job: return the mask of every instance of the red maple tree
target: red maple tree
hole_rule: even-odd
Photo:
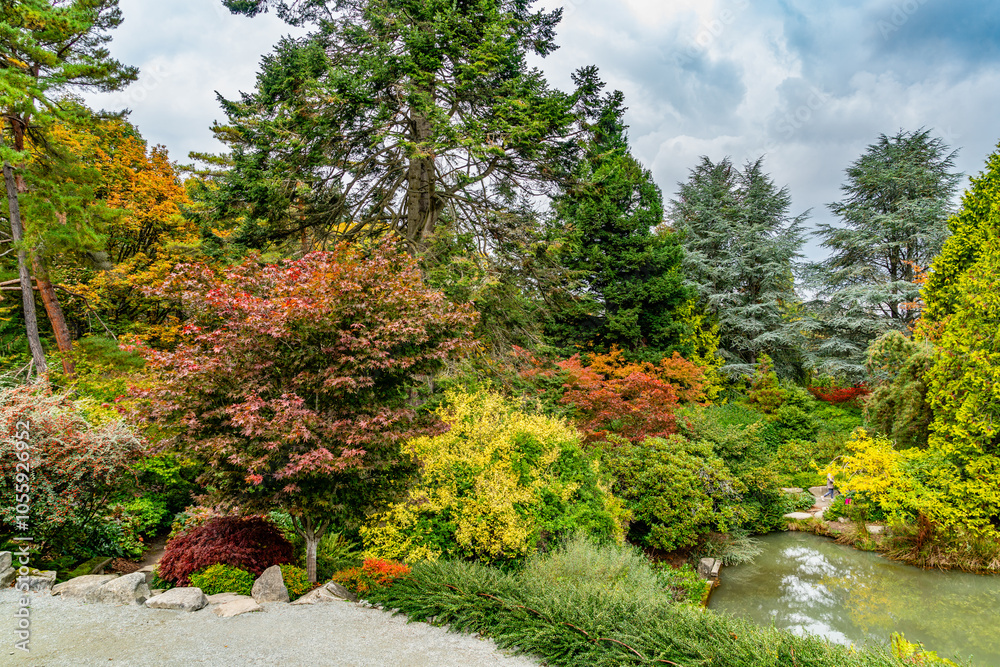
[[[315,547],[331,522],[357,521],[365,509],[398,485],[408,464],[400,457],[400,442],[431,427],[420,423],[406,399],[415,376],[436,372],[447,359],[463,353],[472,342],[473,308],[449,304],[441,293],[425,287],[414,259],[387,244],[364,248],[344,245],[273,266],[254,258],[221,273],[202,265],[187,266],[154,291],[157,296],[176,299],[191,320],[174,352],[142,350],[158,380],[154,389],[132,389],[142,400],[141,417],[170,436],[166,443],[184,450],[207,464],[202,483],[217,496],[239,505],[242,510],[265,512],[278,507],[292,515],[296,530],[306,541],[308,575],[315,582]]]

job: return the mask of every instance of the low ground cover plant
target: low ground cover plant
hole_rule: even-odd
[[[800,637],[749,621],[698,609],[694,605],[678,604],[659,584],[651,566],[640,556],[634,560],[616,546],[570,546],[535,558],[520,572],[505,572],[487,565],[455,561],[424,562],[414,566],[410,575],[369,594],[368,599],[399,610],[411,619],[449,625],[453,629],[490,635],[500,646],[537,656],[550,665],[579,665],[616,666],[633,664],[718,665],[728,667],[896,667],[904,663],[878,647],[847,648],[813,637]]]
[[[191,585],[200,588],[204,594],[211,595],[228,592],[244,595],[251,595],[252,590],[255,579],[254,575],[242,569],[220,563],[191,574],[189,578]]]

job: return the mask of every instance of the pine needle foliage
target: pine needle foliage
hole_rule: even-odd
[[[609,570],[596,567],[586,576],[549,576],[558,566],[546,561],[566,560],[566,550],[542,557],[519,574],[505,573],[492,567],[460,562],[423,563],[414,567],[411,576],[368,598],[399,610],[413,620],[449,625],[455,631],[475,632],[492,637],[501,647],[533,655],[550,665],[612,666],[652,664],[736,667],[883,667],[903,665],[883,648],[850,649],[813,637],[801,637],[773,628],[761,628],[750,621],[678,604],[646,594],[650,589],[637,584],[643,576],[629,571],[631,588],[608,583]],[[615,551],[592,557],[606,564],[615,560]],[[605,585],[593,585],[601,579]]]

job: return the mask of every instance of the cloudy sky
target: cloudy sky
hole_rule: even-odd
[[[765,155],[765,168],[792,193],[794,214],[812,208],[814,220],[831,220],[825,205],[837,199],[844,169],[880,134],[928,127],[959,151],[958,170],[975,175],[1000,138],[1000,4],[994,0],[625,0],[544,0],[542,5],[566,7],[557,52],[538,63],[555,86],[570,90],[570,73],[581,65],[596,64],[609,85],[625,92],[633,151],[650,169],[669,198],[701,155],[740,162]],[[188,151],[218,151],[208,127],[221,116],[214,91],[230,98],[252,87],[259,60],[289,28],[270,15],[252,19],[230,16],[218,0],[120,0],[127,22],[116,32],[112,52],[123,61],[142,67],[142,79],[124,93],[91,98],[96,106],[133,109],[132,119],[151,142],[166,144],[174,159],[185,163]],[[822,254],[813,245],[805,250],[813,258]]]

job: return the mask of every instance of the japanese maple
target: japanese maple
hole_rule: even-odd
[[[253,258],[222,272],[198,264],[181,269],[155,291],[158,296],[177,299],[190,319],[174,352],[143,349],[158,388],[132,391],[144,401],[143,418],[169,435],[166,441],[208,464],[202,482],[210,493],[238,504],[243,511],[268,511],[278,506],[293,516],[296,531],[306,540],[309,580],[315,581],[315,551],[319,540],[333,519],[343,523],[357,520],[366,509],[400,485],[408,464],[400,454],[401,441],[433,427],[420,422],[406,399],[415,376],[433,373],[448,359],[461,354],[470,344],[475,315],[471,307],[451,305],[442,294],[424,286],[415,260],[388,244],[369,247],[345,246],[275,265]]]

